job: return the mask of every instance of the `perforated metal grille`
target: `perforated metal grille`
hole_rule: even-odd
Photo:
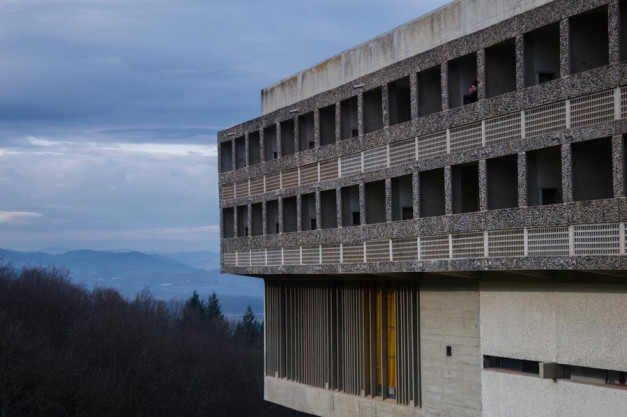
[[[334,159],[335,160],[331,160],[320,162],[320,181],[338,178],[338,161]]]
[[[300,169],[300,185],[304,185],[311,184],[318,182],[318,164],[309,164],[311,165],[302,166]]]
[[[236,262],[236,253],[234,252],[226,252],[228,253],[224,253],[224,265],[229,266],[235,266]]]
[[[390,261],[390,255],[389,240],[382,240],[380,241],[372,241],[366,243],[366,258],[367,262],[386,262]]]
[[[364,172],[369,171],[381,169],[387,167],[387,147],[381,147],[377,148],[371,149],[364,152]]]
[[[417,242],[416,238],[410,238],[408,239],[396,239],[392,241],[392,249],[393,261],[413,261],[417,259]]]
[[[341,158],[341,176],[344,177],[357,173],[361,172],[362,159],[361,153],[353,154],[354,155],[345,156]]]
[[[482,132],[481,123],[474,123],[472,124],[450,129],[450,152],[458,152],[472,149],[476,149],[482,146]]]
[[[298,186],[298,170],[296,169],[290,169],[292,170],[287,170],[282,172],[282,178],[281,189],[285,189]]]
[[[418,144],[418,159],[426,159],[447,154],[446,131],[442,131],[420,137],[417,138]]]
[[[249,195],[248,190],[249,192],[248,184],[248,180],[244,180],[244,181],[237,182],[235,185],[235,189],[236,197],[239,198],[248,197]]]
[[[262,177],[257,177],[250,180],[250,194],[253,195],[260,194],[264,193],[264,178]]]
[[[279,190],[280,188],[280,176],[279,171],[275,173],[266,175],[266,192],[270,192]]]
[[[479,232],[474,233],[469,233],[453,235],[452,240],[453,258],[476,258],[484,256],[484,238],[483,233]]]
[[[563,101],[527,110],[525,113],[525,131],[526,137],[530,137],[542,134],[555,132],[566,128],[566,122],[565,103]]]
[[[623,86],[620,90],[621,98],[621,117],[626,119],[627,115],[627,86]]]
[[[431,236],[421,237],[420,242],[420,256],[421,260],[425,260],[448,259],[450,255],[449,250],[449,240],[447,235],[442,236]]]
[[[580,225],[574,226],[574,251],[575,255],[618,255],[620,252],[620,243],[619,224],[597,224],[595,225]]]
[[[407,163],[414,162],[416,159],[415,139],[408,140],[390,144],[390,166],[394,166],[401,165]]]
[[[272,249],[267,249],[267,257],[268,265],[271,265],[276,266],[281,265],[282,261],[281,248],[270,248]]]
[[[294,248],[284,248],[283,251],[283,264],[286,265],[298,265],[301,263],[300,260],[300,249],[301,248],[298,247]]]
[[[254,266],[265,266],[265,250],[263,249],[253,249],[255,250],[251,250],[251,265]]]
[[[230,200],[235,198],[235,191],[234,184],[232,183],[230,184],[224,184],[222,187],[222,195],[224,200]]]
[[[491,257],[505,257],[524,256],[524,233],[523,229],[519,229],[515,230],[504,230],[488,231],[488,255]]]
[[[485,125],[485,131],[486,145],[492,145],[504,143],[507,143],[513,140],[520,139],[521,135],[521,113],[514,113],[486,120]]]
[[[537,228],[528,230],[528,256],[569,256],[569,238],[568,227],[549,227],[547,228]]]
[[[571,99],[571,127],[577,127],[610,121],[614,120],[614,92],[611,90],[601,92]]]
[[[250,251],[237,251],[237,265],[240,266],[250,266],[251,264],[251,260]]]
[[[343,244],[343,263],[347,264],[350,263],[360,263],[364,262],[363,251],[363,243],[349,243],[347,244]]]
[[[340,264],[340,245],[323,245],[321,249],[322,251],[322,264]]]
[[[313,264],[320,264],[320,249],[318,245],[314,246],[302,247],[302,263],[310,265]]]

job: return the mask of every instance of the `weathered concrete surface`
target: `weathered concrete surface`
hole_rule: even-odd
[[[264,399],[299,411],[325,417],[367,417],[378,416],[401,417],[426,417],[424,410],[419,408],[400,406],[391,402],[344,394],[339,392],[321,389],[283,379],[266,376],[264,382]]]
[[[266,114],[354,80],[372,72],[450,41],[485,28],[491,25],[549,2],[551,0],[456,0],[436,10],[330,58],[318,64],[262,90],[261,94],[262,114]]]
[[[627,403],[627,390],[619,388],[610,388],[561,380],[556,382],[552,380],[485,369],[482,373],[482,384],[483,390],[482,401],[484,417],[589,417],[593,416],[620,417],[625,415],[625,407]]]
[[[517,282],[481,282],[481,338],[482,354],[605,369],[627,371],[627,315],[625,311],[627,304],[627,285],[621,284],[529,283]]]

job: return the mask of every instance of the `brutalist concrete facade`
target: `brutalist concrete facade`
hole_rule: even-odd
[[[624,175],[627,98],[627,1],[562,1],[459,0],[261,91],[263,116],[218,133],[220,177],[222,271],[264,278],[266,289],[266,400],[323,416],[529,416],[622,415],[627,405],[627,294],[625,240],[627,209]],[[467,89],[477,80],[477,102],[471,99]]]

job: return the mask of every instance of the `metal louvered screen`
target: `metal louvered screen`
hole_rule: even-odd
[[[345,177],[353,174],[360,173],[362,169],[362,157],[361,153],[353,154],[354,155],[345,156],[341,158],[341,177]]]
[[[609,90],[601,92],[571,99],[571,127],[580,127],[614,120],[614,94],[613,90]]]
[[[418,146],[418,154],[417,159],[422,160],[447,154],[447,135],[445,130],[420,137],[417,138]]]
[[[227,252],[223,254],[224,258],[224,265],[227,266],[235,266],[236,264],[236,253],[234,252]]]
[[[390,166],[396,166],[416,161],[416,150],[415,139],[410,139],[412,140],[407,140],[393,143],[389,145],[390,159]]]
[[[610,223],[608,224],[582,225],[574,225],[574,251],[575,255],[618,255],[620,252],[620,225],[616,223]]]
[[[387,167],[387,147],[380,147],[378,148],[371,149],[364,152],[364,166],[363,168],[364,172],[382,169]]]
[[[568,227],[564,226],[564,227],[533,228],[528,230],[528,256],[569,256],[569,236]]]
[[[223,200],[230,200],[235,198],[235,191],[234,184],[232,183],[230,184],[224,184],[222,187],[222,196]]]
[[[474,233],[469,233],[453,235],[452,238],[452,242],[453,258],[478,258],[484,256],[484,236],[482,232],[478,232]]]
[[[240,181],[235,184],[235,188],[236,198],[241,198],[250,196],[249,195],[249,185],[248,180],[243,180],[245,181]]]
[[[342,252],[343,259],[343,263],[347,264],[354,263],[364,263],[363,248],[363,243],[348,243],[343,245]]]
[[[266,192],[278,191],[280,188],[280,172],[270,174],[266,175],[266,181],[265,179],[266,187]]]
[[[380,241],[371,241],[366,243],[366,262],[390,262],[390,249],[388,240],[382,240]]]
[[[485,139],[486,145],[493,145],[510,142],[521,138],[521,113],[514,113],[486,120],[485,123]]]
[[[457,152],[480,148],[482,145],[482,130],[481,123],[475,123],[451,129],[450,130],[450,153]]]
[[[340,245],[338,244],[336,245],[323,245],[321,249],[322,253],[322,264],[340,264]]]
[[[314,184],[318,182],[318,164],[309,164],[311,165],[302,166],[300,169],[300,185]]]
[[[331,160],[320,162],[320,181],[338,178],[338,161],[334,159],[335,160]]]
[[[246,266],[250,266],[251,264],[251,254],[249,250],[244,250],[246,251],[238,251],[236,252],[237,256],[237,266],[245,267]]]
[[[396,239],[392,240],[392,251],[393,261],[413,261],[417,260],[418,255],[417,248],[417,238],[409,238],[407,239]]]
[[[264,193],[264,179],[262,175],[261,177],[257,177],[250,180],[250,195],[253,195],[260,194]]]
[[[426,236],[420,238],[420,260],[429,260],[448,259],[450,256],[448,235],[444,235],[442,236]]]
[[[255,249],[251,250],[251,266],[265,266],[265,260],[266,258],[265,253],[265,249]]]
[[[281,178],[281,189],[285,189],[298,186],[298,169],[289,169],[291,170],[282,171]]]
[[[280,266],[282,263],[282,252],[281,248],[269,248],[271,249],[267,249],[267,261],[268,265],[273,266]]]
[[[295,247],[297,248],[284,248],[283,251],[283,264],[286,265],[299,265],[301,264],[300,257],[300,247]]]
[[[505,257],[524,256],[524,233],[523,229],[516,229],[512,230],[504,230],[488,231],[488,255],[491,257]]]
[[[302,264],[305,265],[320,264],[320,247],[316,245],[317,246],[310,246],[302,247]]]
[[[525,111],[525,131],[526,137],[530,137],[543,134],[556,132],[566,128],[566,111],[565,102],[563,101],[543,106],[538,107]]]

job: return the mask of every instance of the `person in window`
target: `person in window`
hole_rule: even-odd
[[[471,83],[471,85],[469,89],[469,103],[473,103],[478,101],[478,83],[476,80]]]

